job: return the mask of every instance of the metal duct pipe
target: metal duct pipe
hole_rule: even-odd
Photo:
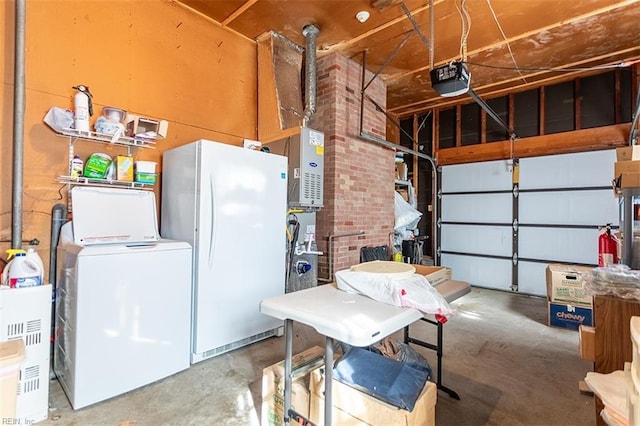
[[[315,25],[311,24],[305,26],[302,32],[306,39],[305,56],[305,106],[302,126],[307,127],[310,120],[316,109],[317,75],[317,59],[316,52],[317,50],[316,41],[319,30]]]
[[[12,197],[12,248],[17,249],[22,247],[23,176],[24,124],[25,100],[25,33],[26,11],[26,0],[16,0],[15,9],[15,54],[14,77],[14,112],[13,135],[13,164]]]
[[[333,282],[333,239],[341,237],[364,235],[366,231],[362,230],[361,231],[349,233],[339,234],[329,233],[328,246],[328,278],[324,278],[318,277],[318,281],[327,283],[329,282]]]

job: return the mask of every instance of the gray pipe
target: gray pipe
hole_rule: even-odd
[[[361,231],[349,233],[340,234],[336,234],[330,233],[328,240],[328,278],[324,278],[318,277],[318,281],[327,283],[329,282],[333,282],[333,239],[336,238],[343,237],[360,235],[364,235],[366,231],[362,230]]]
[[[56,283],[57,246],[62,225],[66,222],[67,212],[67,207],[63,204],[55,204],[52,209],[51,236],[49,267],[49,281],[55,289]]]
[[[56,297],[57,299],[56,283],[57,273],[56,275],[57,257],[57,246],[62,225],[66,222],[67,212],[67,206],[63,204],[55,204],[52,209],[52,213],[50,246],[49,275],[48,282],[52,285],[53,291],[51,314],[51,336],[55,336],[56,312]],[[54,366],[54,346],[53,343],[50,347],[50,379],[55,379]]]
[[[304,26],[303,33],[306,39],[305,56],[305,103],[304,116],[302,124],[303,127],[307,127],[310,120],[316,109],[317,75],[316,40],[319,30],[314,24]]]
[[[24,133],[25,89],[25,32],[26,10],[26,0],[16,0],[15,9],[15,45],[14,86],[14,112],[13,135],[13,170],[12,193],[12,248],[17,249],[22,248],[22,214],[23,200],[22,195],[23,191]]]

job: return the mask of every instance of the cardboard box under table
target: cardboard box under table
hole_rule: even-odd
[[[403,410],[382,401],[334,379],[332,384],[333,402],[332,418],[335,424],[342,426],[366,425],[371,426],[431,426],[435,424],[435,407],[437,398],[436,385],[432,382],[427,382],[412,411]],[[324,383],[323,369],[316,369],[311,373],[310,388],[310,420],[319,425],[324,424],[324,399],[323,395]]]
[[[312,371],[324,365],[324,350],[318,345],[292,356],[291,408],[305,417],[309,417],[309,376]],[[280,426],[284,424],[284,390],[285,360],[264,368],[262,382],[262,399],[261,426]]]

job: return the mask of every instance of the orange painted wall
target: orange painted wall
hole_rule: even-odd
[[[240,145],[243,138],[255,139],[257,130],[257,59],[255,43],[169,0],[67,0],[63,1],[28,0],[26,14],[26,105],[24,138],[23,240],[37,238],[42,242],[39,251],[45,261],[49,258],[51,209],[57,203],[67,204],[66,186],[55,182],[57,176],[67,174],[69,139],[58,136],[42,122],[46,112],[53,106],[73,108],[74,84],[88,85],[94,97],[94,121],[104,106],[118,107],[140,115],[169,121],[168,138],[157,143],[157,149],[138,149],[134,154],[136,159],[160,162],[163,150],[202,138]],[[0,108],[0,176],[2,183],[0,197],[0,259],[9,246],[11,238],[14,65],[15,1],[0,1],[0,23],[3,29],[0,38],[1,103]],[[127,153],[125,148],[79,141],[74,144],[75,151],[84,158],[93,152],[104,152],[112,156]]]

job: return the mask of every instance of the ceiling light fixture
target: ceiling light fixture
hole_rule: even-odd
[[[364,23],[365,22],[369,19],[370,15],[371,14],[367,11],[360,11],[356,13],[355,17],[360,23]]]

